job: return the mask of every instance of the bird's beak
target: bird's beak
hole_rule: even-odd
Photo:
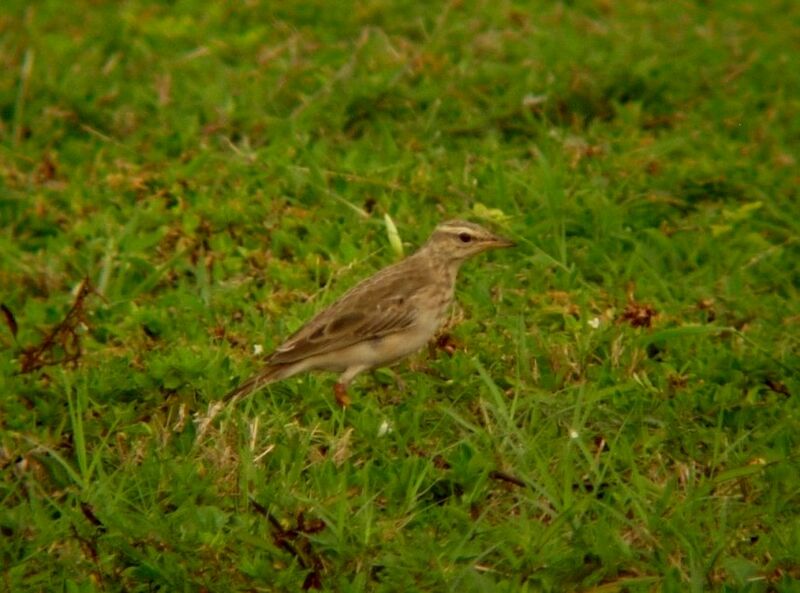
[[[506,248],[515,247],[516,243],[509,239],[499,236],[495,235],[489,242],[489,246],[492,248]]]

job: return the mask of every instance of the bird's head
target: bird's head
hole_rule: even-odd
[[[505,248],[515,246],[514,242],[497,235],[477,224],[461,220],[451,220],[442,223],[436,227],[425,246],[437,256],[450,262],[459,263],[476,254],[492,249]]]

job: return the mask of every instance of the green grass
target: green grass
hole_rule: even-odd
[[[110,3],[6,0],[0,9],[0,299],[6,307],[0,342],[0,589],[11,591],[275,591],[317,587],[331,591],[800,592],[800,197],[797,159],[800,145],[800,5],[791,1],[663,2],[386,2]],[[303,376],[275,385],[200,425],[208,407],[257,366],[254,343],[268,350],[339,293],[395,258],[384,221],[388,213],[410,252],[447,216],[484,221],[519,240],[519,248],[470,261],[461,274],[453,354],[433,349],[396,368],[405,389],[385,370],[356,381],[353,406],[344,412],[333,402],[331,375]]]

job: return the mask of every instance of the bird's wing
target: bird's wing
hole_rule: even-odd
[[[381,337],[405,330],[415,322],[418,312],[415,295],[429,283],[421,273],[411,273],[406,261],[386,269],[359,284],[303,326],[276,350],[267,360],[272,364],[285,364],[338,350],[362,341]]]

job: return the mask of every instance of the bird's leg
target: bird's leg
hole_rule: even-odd
[[[347,392],[347,388],[356,375],[370,368],[368,365],[357,365],[355,366],[348,366],[340,376],[337,382],[334,386],[334,392],[337,402],[344,408],[350,405],[351,400]]]
[[[374,380],[379,386],[383,387],[384,383],[382,380],[381,374],[386,373],[391,376],[392,381],[397,391],[404,393],[406,390],[406,384],[399,373],[392,368],[387,367],[382,369],[380,374],[374,370],[372,372],[372,376]]]
[[[400,374],[396,371],[389,369],[392,375],[395,385],[396,389],[401,393],[405,393],[407,388],[406,382],[405,382]]]
[[[338,382],[334,385],[334,392],[337,403],[343,408],[345,408],[351,404],[351,400],[347,392],[347,387],[344,383]]]

